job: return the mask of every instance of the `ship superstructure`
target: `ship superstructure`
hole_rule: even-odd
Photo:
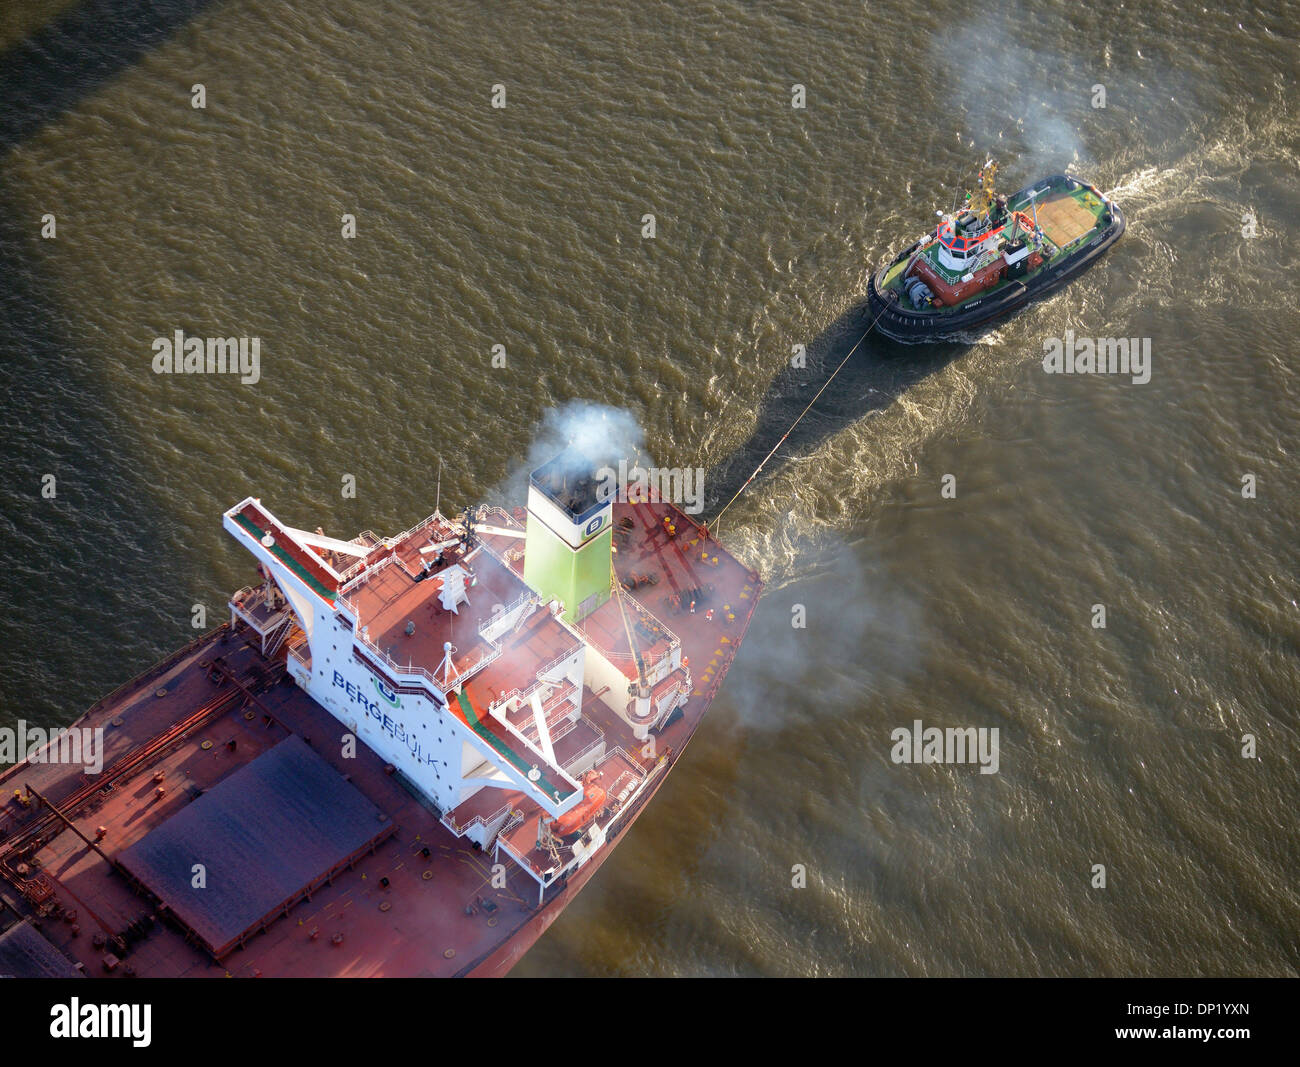
[[[568,449],[530,474],[526,509],[473,508],[454,518],[436,512],[395,538],[365,532],[347,541],[291,526],[252,496],[225,512],[223,526],[257,561],[261,580],[230,597],[230,622],[93,707],[77,725],[104,729],[109,738],[105,771],[97,779],[68,767],[25,765],[3,775],[11,801],[0,818],[0,870],[38,920],[64,916],[44,934],[55,950],[105,973],[425,974],[504,973],[576,893],[657,790],[701,719],[747,628],[761,583],[688,516],[651,496],[629,501],[610,496],[588,458]],[[190,871],[197,863],[216,891],[193,891]],[[122,788],[148,774],[144,789]]]
[[[282,525],[257,499],[247,498],[224,515],[225,528],[257,558],[269,584],[240,592],[231,604],[232,622],[245,621],[270,642],[282,628],[288,640],[288,670],[297,683],[355,736],[380,755],[437,807],[450,831],[510,858],[544,888],[587,862],[605,840],[609,822],[650,777],[601,726],[616,720],[639,750],[693,692],[678,638],[644,606],[625,603],[612,571],[613,501],[597,499],[593,465],[568,451],[532,473],[524,524],[503,510],[477,509],[457,523],[436,512],[398,537],[379,539],[369,532],[346,543]],[[643,697],[629,692],[639,682],[650,688]],[[635,616],[630,645],[624,615]],[[564,842],[555,827],[577,837]]]

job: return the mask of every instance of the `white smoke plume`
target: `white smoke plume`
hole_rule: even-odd
[[[819,717],[863,714],[887,705],[905,686],[924,658],[925,644],[923,613],[911,594],[891,578],[888,568],[866,544],[848,544],[831,531],[810,529],[799,536],[794,575],[765,589],[737,662],[724,682],[719,699],[736,711],[741,729],[768,731],[811,727]]]
[[[1014,171],[1032,181],[1044,173],[1056,173],[1089,158],[1076,124],[1085,121],[1089,108],[1088,85],[1068,56],[1054,52],[1031,32],[1026,32],[1028,14],[1019,4],[984,12],[974,19],[957,21],[932,43],[934,69],[951,83],[950,105],[959,117],[959,133],[967,138],[982,164],[984,153],[1002,158],[1004,171],[1014,161]]]
[[[544,415],[529,447],[527,458],[511,468],[499,492],[510,507],[520,503],[527,497],[528,476],[533,470],[570,448],[584,456],[596,467],[607,465],[616,467],[621,458],[630,462],[645,458],[645,434],[634,416],[628,411],[595,402],[575,400],[550,410]]]

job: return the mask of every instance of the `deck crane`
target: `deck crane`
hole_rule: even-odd
[[[636,667],[637,679],[629,684],[628,695],[636,701],[633,717],[644,722],[649,716],[652,689],[648,681],[643,658],[635,640],[624,602],[621,584],[611,560],[611,589],[618,606],[631,653]],[[636,726],[635,731],[639,739],[643,740],[644,726]]]

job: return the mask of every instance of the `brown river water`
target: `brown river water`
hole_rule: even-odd
[[[1300,4],[1037,4],[873,3],[460,3],[366,0],[123,3],[107,22],[92,4],[11,0],[0,17],[0,341],[7,396],[0,420],[0,722],[57,726],[191,637],[194,604],[215,624],[253,566],[220,527],[221,512],[251,493],[298,527],[397,533],[432,511],[440,460],[442,510],[511,499],[525,456],[587,401],[626,413],[655,463],[705,469],[709,516],[736,491],[862,334],[868,272],[920,233],[989,155],[1008,191],[1067,168],[1117,198],[1129,232],[1096,268],[1055,295],[966,343],[902,347],[871,334],[722,521],[722,536],[769,586],[737,665],[673,777],[592,882],[516,969],[522,975],[1292,975],[1300,972],[1297,539],[1297,228],[1300,224]],[[154,374],[152,340],[175,332],[260,338],[260,379]],[[1044,373],[1044,344],[1072,333],[1150,339],[1151,379]],[[914,724],[999,730],[999,768],[894,763],[891,732]]]

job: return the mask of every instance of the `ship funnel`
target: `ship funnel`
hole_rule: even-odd
[[[529,479],[524,577],[526,582],[546,600],[557,599],[563,606],[562,618],[575,623],[608,601],[610,594],[613,502],[618,489],[615,464],[570,447],[532,472]]]

